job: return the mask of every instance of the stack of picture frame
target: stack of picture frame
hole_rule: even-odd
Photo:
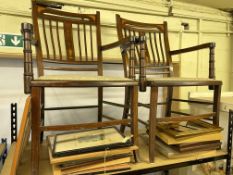
[[[214,151],[217,149],[221,148],[221,141],[222,137],[221,132],[223,129],[220,127],[212,124],[207,121],[203,120],[193,120],[191,121],[187,121],[172,123],[163,123],[157,125],[157,147],[158,151],[164,155],[169,158],[174,158],[186,156],[194,155],[198,153],[202,153]]]
[[[115,171],[124,170],[130,169],[130,162],[133,161],[133,151],[137,150],[137,146],[133,146],[130,136],[125,136],[120,133],[115,127],[109,127],[107,128],[102,128],[75,132],[52,135],[47,138],[48,142],[50,162],[52,164],[53,170],[54,175],[69,174],[89,174],[95,172],[103,173]]]

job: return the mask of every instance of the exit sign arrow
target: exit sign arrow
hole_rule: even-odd
[[[12,40],[11,38],[11,42],[16,46],[22,41],[18,40],[17,36],[14,36]]]
[[[23,39],[22,35],[14,34],[1,34],[0,32],[0,47],[21,47],[22,49],[23,45]]]

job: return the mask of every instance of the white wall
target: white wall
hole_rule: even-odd
[[[22,73],[23,69],[23,65],[22,61],[18,59],[14,60],[0,59],[0,113],[1,117],[0,122],[0,138],[8,138],[8,144],[10,141],[10,115],[11,117],[10,108],[10,104],[13,103],[17,103],[18,105],[18,113],[19,115],[18,120],[18,124],[21,120],[21,116],[24,104],[26,99],[26,95],[23,94],[23,75]]]

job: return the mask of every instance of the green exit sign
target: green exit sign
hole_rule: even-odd
[[[21,35],[7,34],[0,34],[0,47],[23,47],[23,39]]]

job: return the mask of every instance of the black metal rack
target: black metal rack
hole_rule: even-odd
[[[17,142],[17,103],[11,103],[11,143],[15,142],[16,140]]]

